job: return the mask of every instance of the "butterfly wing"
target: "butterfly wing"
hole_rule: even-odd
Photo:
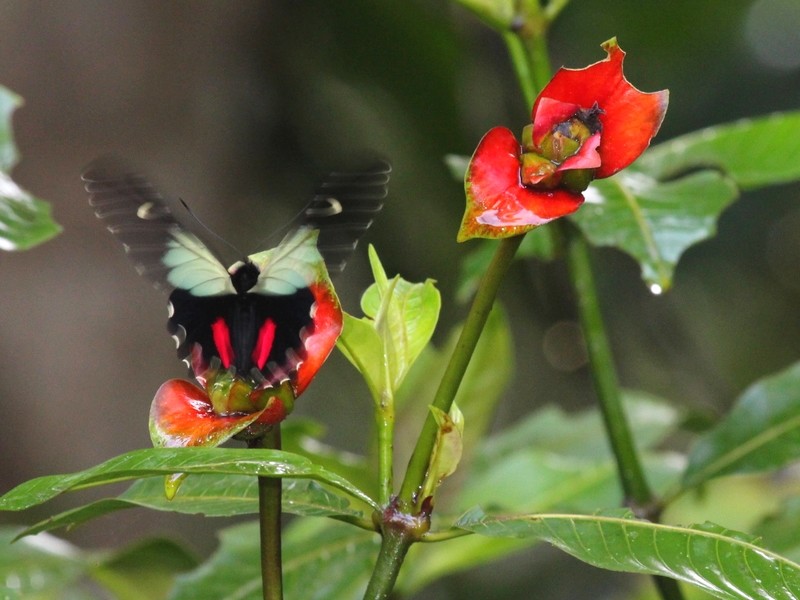
[[[186,290],[196,296],[216,296],[235,293],[229,273],[199,238],[184,229],[177,221],[159,193],[145,178],[132,172],[113,161],[107,159],[93,163],[82,177],[96,215],[122,244],[138,272],[153,281],[157,286],[168,290],[178,288]]]
[[[362,169],[330,173],[317,188],[314,197],[303,212],[303,226],[319,230],[318,248],[325,260],[329,272],[334,275],[343,270],[349,257],[355,249],[360,239],[371,225],[375,217],[381,210],[388,191],[388,184],[392,168],[388,162],[380,160]]]
[[[339,307],[327,274],[340,272],[360,239],[383,206],[391,167],[383,161],[360,171],[331,173],[317,189],[315,196],[303,212],[301,226],[288,234],[276,248],[248,256],[248,261],[233,266],[230,274],[198,237],[182,228],[159,194],[145,178],[106,160],[97,162],[82,175],[95,212],[124,247],[137,270],[163,288],[171,290],[168,329],[176,341],[179,357],[189,363],[198,377],[217,362],[225,368],[235,367],[238,372],[277,383],[291,377],[307,358],[306,340],[316,335],[334,342],[340,324],[328,317],[325,327],[335,335],[316,330],[315,316],[320,301]],[[253,284],[243,286],[241,274],[252,275]]]

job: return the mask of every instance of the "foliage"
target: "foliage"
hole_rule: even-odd
[[[678,399],[620,389],[588,260],[589,246],[611,246],[634,257],[650,290],[658,295],[671,289],[676,266],[688,248],[714,235],[721,214],[744,192],[800,179],[800,112],[788,112],[705,128],[646,148],[661,124],[667,93],[642,94],[623,78],[622,53],[613,41],[605,46],[610,58],[585,69],[563,69],[550,81],[546,33],[567,2],[460,0],[465,7],[503,37],[533,116],[521,143],[504,126],[491,129],[471,159],[452,155],[446,160],[456,180],[466,181],[466,199],[482,208],[469,216],[463,240],[476,235],[505,239],[483,243],[462,264],[461,301],[473,300],[467,315],[439,345],[432,344],[443,302],[434,280],[416,282],[388,274],[373,246],[368,252],[374,282],[361,295],[361,318],[345,313],[337,347],[363,379],[374,406],[353,409],[364,424],[372,423],[374,443],[357,457],[322,444],[323,429],[312,421],[292,420],[283,425],[282,448],[202,448],[156,448],[131,451],[75,473],[37,477],[0,496],[0,511],[21,511],[92,488],[131,481],[122,493],[89,501],[23,528],[6,529],[0,533],[0,576],[8,598],[91,598],[93,588],[119,598],[268,598],[265,571],[277,564],[289,600],[408,597],[434,582],[545,542],[600,569],[655,577],[661,598],[682,598],[689,586],[721,599],[800,597],[800,548],[798,544],[800,428],[800,361],[750,384],[725,416],[698,433]],[[517,352],[515,342],[528,333],[514,328],[494,298],[514,257],[562,260],[573,291],[597,395],[597,406],[569,411],[557,401],[534,406],[507,427],[493,432],[493,418],[516,370],[530,387],[528,357]],[[260,520],[220,528],[217,552],[201,563],[175,542],[154,538],[123,549],[84,552],[50,533],[131,508],[222,518],[256,515]],[[0,87],[0,214],[0,248],[23,249],[44,241],[59,231],[49,217],[49,206],[23,192],[7,175],[18,159],[9,120],[20,99]],[[535,204],[534,218],[523,224],[503,220],[485,229],[487,211],[496,216],[517,200]],[[298,516],[282,529],[282,558],[265,553],[265,523],[280,524],[279,511]],[[626,145],[630,96],[647,104],[632,121],[641,126],[633,149]],[[264,485],[281,481],[281,511],[266,509]],[[756,509],[736,507],[738,497],[754,496]],[[400,486],[394,479],[405,456],[411,455]],[[539,226],[524,242],[517,234]],[[524,211],[514,204],[507,212],[517,217]],[[592,101],[598,88],[607,105]],[[242,412],[225,408],[221,418]],[[591,85],[578,86],[591,71]],[[613,62],[613,78],[602,69]],[[713,498],[713,512],[702,503]]]
[[[50,239],[59,233],[60,228],[50,217],[50,205],[34,197],[23,189],[11,178],[10,173],[18,160],[18,154],[14,141],[11,124],[12,113],[21,103],[21,99],[0,85],[0,250],[26,250]]]

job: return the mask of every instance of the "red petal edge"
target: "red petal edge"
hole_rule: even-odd
[[[469,164],[465,178],[467,205],[457,238],[459,242],[476,237],[489,238],[504,238],[521,234],[552,220],[574,212],[584,202],[581,194],[562,189],[547,190],[535,190],[521,185],[519,177],[520,146],[512,132],[504,127],[496,127],[488,132],[481,140]]]
[[[313,318],[313,333],[304,340],[304,345],[306,352],[306,358],[297,370],[297,380],[295,386],[295,397],[299,396],[306,388],[314,377],[333,349],[341,332],[343,319],[341,306],[330,282],[327,278],[324,282],[311,284],[310,289],[315,299]]]
[[[664,118],[668,103],[668,90],[651,93],[641,92],[629,83],[622,72],[625,53],[617,44],[615,37],[601,45],[608,54],[607,58],[582,69],[561,68],[541,92],[532,109],[532,118],[535,124],[540,103],[546,98],[579,105],[584,108],[590,108],[596,102],[604,112],[599,117],[603,127],[600,145],[598,149],[602,162],[595,175],[596,178],[605,178],[630,165],[649,145],[652,138],[656,135]]]
[[[161,385],[154,397],[150,412],[150,431],[153,445],[159,447],[216,446],[226,441],[261,417],[262,412],[221,416],[214,413],[209,398],[204,390],[185,380],[172,379]]]

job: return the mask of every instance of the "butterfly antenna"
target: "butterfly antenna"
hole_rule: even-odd
[[[245,256],[244,253],[235,246],[212,229],[196,215],[185,201],[181,198],[179,198],[180,203],[192,218],[210,235],[231,249],[239,256]]]
[[[339,214],[343,211],[342,205],[336,198],[317,195],[299,211],[286,223],[269,234],[254,247],[259,248],[265,247],[268,242],[279,234],[285,232],[300,222],[306,223],[311,219],[330,217]]]

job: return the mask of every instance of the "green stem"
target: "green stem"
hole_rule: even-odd
[[[524,236],[517,236],[501,240],[490,265],[482,279],[466,319],[457,343],[438,388],[432,405],[448,413],[491,310],[500,285]],[[433,416],[429,413],[410,460],[399,495],[400,505],[406,508],[421,503],[424,499],[415,497],[425,479],[431,454],[434,446],[438,427]]]
[[[624,493],[635,512],[642,516],[648,514],[654,498],[645,478],[623,406],[612,355],[608,341],[599,304],[586,240],[580,231],[561,220],[559,224],[567,242],[567,257],[572,284],[577,296],[579,315],[587,345],[591,371],[602,414],[616,461]]]
[[[397,531],[389,531],[384,534],[376,565],[364,596],[364,600],[383,600],[389,597],[397,578],[398,574],[411,543],[410,538]]]
[[[394,425],[394,401],[387,390],[377,404],[375,413],[378,442],[379,486],[379,501],[382,507],[389,503],[393,491],[393,447]]]
[[[263,600],[283,600],[282,580],[281,533],[281,509],[282,479],[277,477],[258,477],[261,563]],[[251,447],[280,450],[281,446],[280,424],[276,424],[265,434],[252,443]]]
[[[563,234],[568,246],[567,258],[590,360],[590,366],[603,417],[617,464],[621,482],[628,502],[639,515],[654,519],[658,516],[657,502],[645,478],[633,440],[622,402],[614,364],[597,297],[587,244],[582,234],[563,220],[549,230],[551,235]],[[532,106],[538,93],[549,81],[551,74],[547,45],[547,29],[569,0],[551,0],[543,11],[538,0],[518,0],[518,16],[516,29],[503,35],[528,106]],[[677,582],[668,578],[656,576],[654,580],[659,594],[663,600],[682,600],[683,596]]]

